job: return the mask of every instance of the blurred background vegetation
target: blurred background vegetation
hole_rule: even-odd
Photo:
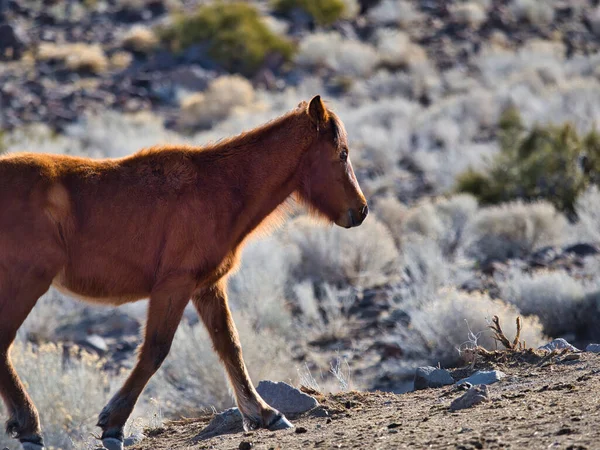
[[[326,391],[350,388],[404,391],[412,388],[413,369],[420,365],[460,366],[464,349],[477,345],[495,348],[488,327],[491,316],[498,315],[508,335],[514,332],[515,317],[523,316],[525,343],[534,347],[560,336],[579,347],[600,339],[600,255],[599,170],[600,166],[600,9],[594,0],[462,0],[440,1],[376,0],[257,0],[248,2],[185,0],[4,0],[0,12],[0,152],[32,151],[117,158],[163,142],[201,145],[243,131],[279,116],[319,93],[347,124],[353,165],[373,212],[359,229],[345,230],[314,224],[299,207],[283,227],[268,237],[251,241],[244,252],[241,270],[231,278],[230,295],[253,382],[266,378],[308,385]],[[40,300],[21,330],[12,355],[40,410],[48,444],[67,449],[93,448],[94,419],[134,362],[146,305],[144,301],[113,310],[80,304],[52,290]],[[143,396],[126,433],[131,437],[167,418],[192,415],[205,408],[225,408],[232,404],[223,372],[192,309],[180,327],[171,353]],[[336,367],[347,367],[346,380],[339,383]],[[15,443],[0,436],[0,444],[12,449]]]

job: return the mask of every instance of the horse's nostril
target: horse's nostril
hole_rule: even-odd
[[[367,216],[369,211],[368,209],[368,205],[365,204],[363,208],[362,207],[361,212],[363,219]]]

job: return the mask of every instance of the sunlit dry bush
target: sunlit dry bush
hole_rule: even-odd
[[[361,287],[371,287],[383,284],[393,279],[397,274],[398,253],[391,235],[387,228],[374,217],[370,217],[359,227],[349,230],[345,230],[338,227],[328,228],[303,215],[288,225],[287,232],[288,238],[300,249],[301,259],[294,272],[300,280],[308,279],[328,282],[335,286],[351,285]]]
[[[435,299],[410,314],[414,341],[416,345],[420,347],[424,354],[429,353],[432,361],[439,362],[445,366],[460,365],[461,361],[459,350],[469,346],[479,345],[492,351],[497,346],[488,327],[493,316],[497,315],[505,333],[509,338],[514,337],[516,332],[515,319],[522,314],[516,307],[500,300],[493,300],[489,296],[480,294],[470,294],[452,289],[443,289],[437,293]],[[542,344],[545,340],[541,325],[537,317],[533,316],[522,317],[523,321],[521,340],[525,342],[528,347],[536,347]]]
[[[472,196],[460,194],[451,197],[432,200],[426,199],[408,209],[395,199],[390,197],[378,199],[376,205],[376,210],[401,247],[403,242],[409,241],[415,237],[435,241],[446,257],[453,255],[463,240],[465,228],[470,219],[476,212],[478,207],[476,199]]]
[[[390,230],[398,248],[400,248],[403,237],[402,225],[408,212],[408,208],[393,196],[389,195],[387,196],[378,198],[375,203],[374,211],[379,220]]]
[[[538,82],[540,92],[537,94],[544,94],[544,84],[555,85],[563,79],[563,73],[566,66],[565,57],[565,46],[560,42],[549,41],[538,39],[529,40],[516,52],[500,46],[489,44],[484,47],[475,61],[482,73],[483,79],[491,89],[501,90],[505,87],[519,83],[533,83]]]
[[[400,31],[387,29],[378,29],[375,34],[375,43],[380,59],[382,65],[393,69],[414,66],[421,64],[427,61],[427,55],[424,49],[418,45],[411,42],[408,34]]]
[[[270,236],[266,238],[253,240],[244,248],[241,266],[238,272],[231,277],[229,284],[229,288],[232,304],[235,308],[244,312],[245,316],[258,329],[267,328],[273,330],[284,336],[291,334],[291,318],[289,309],[286,303],[286,288],[290,274],[290,269],[298,263],[299,257],[299,250],[294,245],[286,245],[276,236]]]
[[[39,299],[25,321],[19,329],[19,335],[23,340],[27,340],[35,342],[46,342],[55,340],[55,332],[59,326],[71,320],[75,320],[85,307],[85,305],[63,295],[57,291],[51,288],[48,292]]]
[[[202,323],[191,326],[182,321],[179,327],[169,354],[162,367],[151,380],[147,395],[157,398],[166,414],[175,416],[182,414],[189,417],[211,408],[222,409],[233,406],[234,402],[223,366],[214,350],[210,339]],[[236,313],[234,319],[239,331],[244,356],[251,378],[256,386],[261,379],[290,382],[296,374],[291,362],[287,344],[279,334],[265,328],[257,331],[252,324],[253,320]]]
[[[104,72],[108,67],[108,60],[101,46],[97,44],[76,43],[66,44],[57,44],[46,42],[40,44],[37,54],[37,58],[42,61],[61,62],[70,70],[83,72],[98,73]]]
[[[474,257],[480,261],[499,260],[510,258],[526,256],[536,249],[547,245],[559,245],[563,238],[563,232],[567,223],[566,218],[561,214],[549,203],[541,201],[528,204],[518,201],[480,209],[468,226],[465,232],[465,240],[464,249],[467,254]]]
[[[157,47],[159,41],[158,38],[151,28],[141,25],[135,25],[126,32],[122,39],[122,44],[124,48],[141,53],[149,53]]]
[[[442,247],[450,249],[456,247],[461,241],[463,237],[465,229],[470,219],[474,216],[478,209],[478,204],[476,198],[471,195],[465,194],[458,194],[446,198],[438,199],[435,204],[437,212],[445,226],[445,232],[442,241]]]
[[[349,289],[338,289],[326,283],[321,283],[305,280],[293,286],[295,304],[302,313],[298,318],[298,326],[300,330],[304,330],[311,335],[312,340],[323,340],[336,339],[347,335],[349,318],[348,311],[355,297]]]
[[[206,92],[200,92],[192,94],[184,98],[181,103],[180,125],[185,128],[203,128],[210,127],[215,123],[224,119],[232,113],[238,108],[248,107],[254,101],[255,95],[252,85],[248,80],[238,75],[219,77],[211,82]]]
[[[418,237],[414,237],[403,243],[401,253],[402,282],[399,287],[398,298],[403,307],[417,308],[433,299],[440,288],[452,283],[452,272],[449,262],[444,256],[436,241]]]
[[[99,430],[95,427],[97,416],[119,382],[122,381],[121,377],[110,378],[110,375],[100,370],[102,363],[97,357],[75,349],[67,350],[52,344],[46,344],[36,348],[30,344],[17,343],[10,352],[17,371],[22,379],[39,412],[45,444],[51,448],[61,448],[67,450],[79,450],[83,448],[92,448],[95,441],[93,434]],[[0,445],[15,448],[16,441],[1,432],[0,437]],[[131,420],[139,420],[139,416],[143,414],[140,407]],[[0,402],[0,413],[5,417],[6,411]],[[126,431],[130,429],[129,424]]]
[[[379,56],[375,48],[358,40],[345,39],[338,32],[329,32],[325,33],[316,33],[307,35],[300,43],[299,49],[296,61],[301,67],[330,70],[338,75],[352,77],[365,77],[371,73],[379,62]]]
[[[600,192],[597,186],[592,185],[577,198],[575,210],[581,226],[582,236],[579,237],[587,240],[591,240],[596,242],[600,241]]]
[[[507,277],[499,282],[502,298],[516,306],[523,314],[539,316],[545,333],[553,337],[559,337],[567,333],[574,333],[584,323],[583,310],[583,303],[586,291],[582,283],[563,272],[547,272],[531,274],[522,273],[519,269],[510,271]]]
[[[475,28],[479,28],[487,19],[487,13],[483,5],[475,1],[460,3],[453,5],[450,9],[451,15],[454,20],[459,23],[465,25]]]
[[[358,175],[361,186],[367,198],[376,193],[381,194],[393,191],[398,178],[397,174],[399,170],[398,162],[410,149],[411,117],[419,106],[402,99],[383,99],[375,103],[370,102],[356,108],[351,108],[346,105],[341,106],[338,110],[349,132],[352,163]]]
[[[404,0],[382,0],[375,6],[369,9],[367,15],[368,20],[378,25],[394,25],[399,26],[404,29],[407,29],[423,20],[424,16],[418,9],[413,2]]]
[[[536,0],[513,0],[510,5],[510,9],[517,19],[528,21],[531,25],[541,26],[548,25],[554,21],[555,15],[554,2],[550,1],[540,2]]]

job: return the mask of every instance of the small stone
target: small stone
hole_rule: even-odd
[[[257,391],[262,398],[271,406],[283,414],[288,415],[300,414],[319,406],[319,404],[316,399],[304,393],[290,385],[284,382],[276,382],[264,380],[257,385]]]
[[[105,340],[100,335],[92,334],[94,335],[87,336],[85,340],[82,344],[86,347],[90,348],[98,353],[103,354],[108,351],[108,347]]]
[[[489,401],[489,388],[485,385],[479,385],[477,386],[472,386],[466,393],[452,401],[450,408],[451,411],[455,411],[472,407],[480,403],[485,401]]]
[[[208,439],[218,435],[230,433],[239,432],[243,430],[243,421],[242,416],[237,407],[226,410],[219,414],[215,415],[211,421],[194,439],[196,441]]]
[[[141,433],[135,433],[126,438],[125,438],[123,443],[125,447],[136,445],[141,443],[145,437],[145,435]]]
[[[399,428],[401,425],[397,423],[393,422],[395,423],[392,423],[388,424],[387,428],[390,429]]]
[[[580,351],[578,349],[562,338],[558,338],[538,348],[540,350],[545,350],[551,352],[555,350],[569,349],[571,351]]]
[[[414,380],[414,389],[417,390],[429,388],[438,388],[447,385],[454,384],[454,380],[451,375],[447,370],[428,366],[424,367],[420,367],[416,370]]]
[[[308,430],[304,427],[296,427],[295,429],[295,433],[298,434],[308,433],[307,432]]]
[[[479,385],[487,385],[492,384],[500,380],[506,376],[504,373],[498,370],[492,371],[478,371],[469,377],[468,377],[461,380],[456,384],[460,385],[464,383],[469,383],[474,386]]]
[[[309,416],[312,417],[322,418],[323,417],[329,417],[329,412],[324,408],[320,406],[310,411]]]
[[[586,348],[586,352],[599,353],[600,353],[600,344],[596,344],[592,343],[593,344],[589,344]]]
[[[248,450],[252,449],[253,445],[251,442],[246,441],[242,441],[239,445],[239,450]]]

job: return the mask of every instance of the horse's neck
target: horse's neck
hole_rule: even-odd
[[[241,207],[240,213],[230,219],[235,225],[233,234],[235,241],[240,242],[274,212],[298,187],[300,180],[300,168],[304,157],[315,136],[310,135],[306,119],[299,114],[290,114],[289,116],[266,126],[257,132],[252,132],[252,136],[227,163],[235,164],[239,172],[234,180]],[[230,142],[231,146],[235,147],[236,143]]]

